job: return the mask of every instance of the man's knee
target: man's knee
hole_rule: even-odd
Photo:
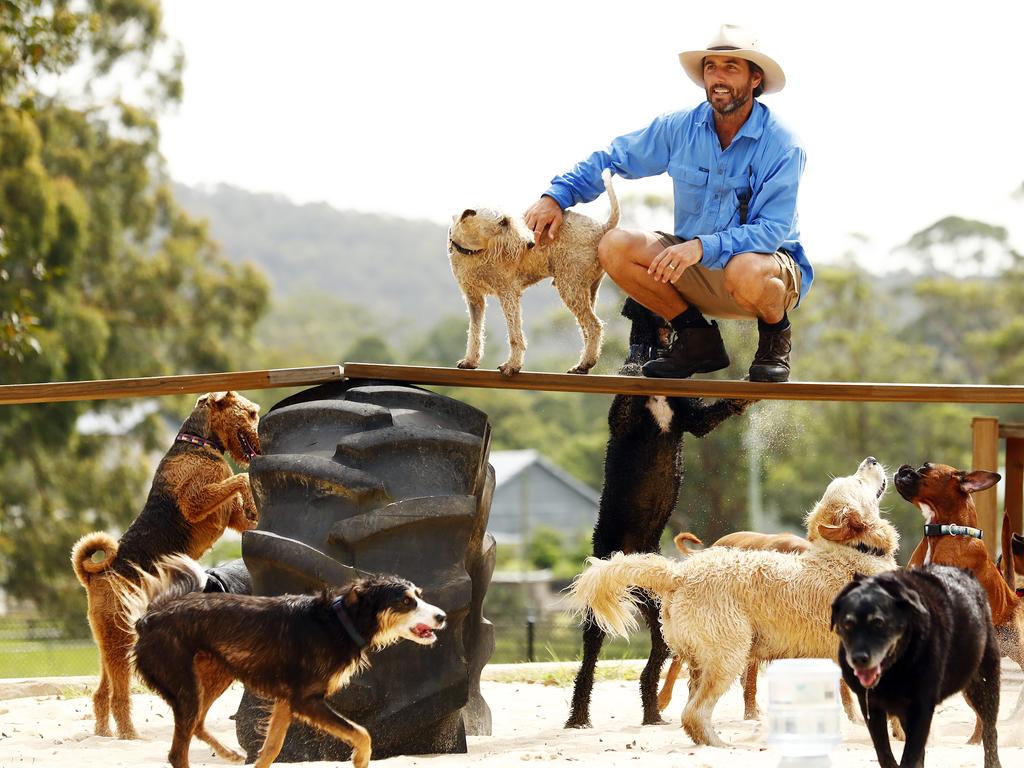
[[[628,233],[618,228],[613,228],[604,234],[598,244],[597,255],[602,268],[608,271],[612,271],[624,261],[628,253],[631,239]]]
[[[605,233],[598,244],[598,258],[601,265],[610,274],[614,273],[616,269],[632,263],[645,263],[647,243],[644,233],[628,229],[614,228]]]
[[[763,286],[765,282],[778,275],[773,272],[774,263],[769,254],[752,253],[748,252],[735,255],[727,263],[723,271],[723,280],[725,289],[734,297],[738,293],[747,293],[759,286]]]

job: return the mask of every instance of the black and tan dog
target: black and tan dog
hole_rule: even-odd
[[[844,680],[856,694],[882,768],[908,767],[919,768],[924,764],[925,749],[935,706],[960,690],[981,721],[985,768],[999,768],[996,725],[1000,688],[1000,652],[985,591],[969,571],[945,566],[927,565],[904,572],[893,571],[871,577],[857,576],[840,592],[833,603],[831,623],[841,640],[838,658]],[[888,714],[898,716],[907,737],[900,763],[895,762],[886,727]]]
[[[218,540],[227,527],[241,532],[255,526],[257,515],[247,473],[234,474],[224,455],[228,452],[237,463],[244,465],[260,451],[257,430],[260,407],[234,391],[207,393],[200,398],[158,467],[143,510],[118,541],[105,532],[86,533],[73,547],[71,557],[74,572],[87,591],[89,622],[100,653],[101,669],[99,685],[93,697],[96,735],[110,736],[109,717],[112,710],[119,738],[136,738],[130,712],[128,648],[129,638],[117,619],[121,607],[112,587],[111,576],[135,580],[137,567],[150,572],[159,557],[179,553],[198,558]]]
[[[135,667],[145,683],[169,703],[174,715],[174,732],[168,760],[174,768],[188,768],[188,750],[193,734],[208,743],[220,756],[241,762],[243,757],[222,745],[206,731],[204,721],[210,706],[234,680],[241,680],[249,690],[274,701],[264,742],[256,761],[256,768],[270,766],[279,753],[293,717],[326,732],[352,746],[354,768],[366,768],[371,755],[371,739],[366,729],[335,712],[325,699],[369,663],[369,654],[404,639],[430,646],[447,621],[444,611],[422,600],[421,591],[409,581],[391,576],[367,576],[344,587],[311,595],[257,596],[203,592],[206,575],[191,559],[174,556],[161,561],[153,575],[142,573],[137,582],[120,581],[125,625],[137,635],[132,650]]]
[[[685,432],[701,438],[731,416],[742,413],[753,401],[724,399],[707,404],[699,398],[616,395],[608,412],[609,430],[604,469],[604,481],[593,538],[593,557],[606,558],[615,552],[636,553],[659,553],[660,538],[677,503],[683,475],[683,439]],[[631,321],[629,354],[619,374],[640,376],[643,363],[658,356],[660,348],[667,346],[670,329],[666,322],[632,299],[626,299],[621,313]],[[657,701],[659,673],[669,652],[662,635],[658,604],[654,598],[646,597],[639,606],[651,632],[651,652],[640,679],[644,724],[662,723]],[[583,658],[575,680],[571,709],[565,728],[591,727],[589,711],[596,664],[606,634],[591,620],[583,628]]]

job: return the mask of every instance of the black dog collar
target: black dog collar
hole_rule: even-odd
[[[186,442],[204,446],[211,448],[221,453],[224,453],[224,448],[215,441],[211,440],[187,433],[180,433],[175,437],[176,441]]]
[[[355,627],[343,604],[344,597],[339,597],[334,600],[331,605],[334,612],[349,638],[361,649],[365,647],[367,643]]]
[[[886,557],[886,552],[882,549],[877,547],[873,547],[863,543],[858,543],[852,546],[860,552],[880,557]]]
[[[450,243],[453,248],[460,253],[464,255],[475,255],[481,253],[482,249],[475,250],[471,250],[464,247],[458,244],[454,239],[450,239]]]
[[[983,539],[983,530],[967,526],[952,524],[926,524],[924,527],[924,536],[941,536],[945,535],[960,536],[967,536],[972,538]]]

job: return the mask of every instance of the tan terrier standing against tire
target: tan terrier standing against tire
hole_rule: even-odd
[[[200,397],[158,467],[143,510],[118,541],[105,532],[86,533],[73,547],[71,557],[74,572],[87,591],[89,622],[100,653],[101,669],[99,685],[93,697],[96,735],[110,736],[109,717],[112,710],[120,739],[137,738],[131,719],[129,690],[130,672],[128,654],[132,639],[121,621],[122,605],[114,586],[119,578],[134,583],[139,580],[138,568],[151,573],[160,557],[179,553],[197,559],[219,539],[227,527],[241,532],[256,526],[257,514],[247,473],[234,474],[224,455],[228,452],[238,464],[245,465],[261,450],[257,431],[259,406],[233,391],[208,393]]]
[[[520,217],[488,209],[467,209],[454,218],[449,232],[448,249],[453,272],[467,303],[470,318],[466,355],[456,363],[459,368],[473,369],[479,366],[484,344],[484,315],[486,296],[498,296],[508,325],[510,351],[508,359],[498,368],[505,376],[521,371],[527,342],[522,329],[521,300],[524,289],[550,276],[563,301],[577,319],[583,339],[583,348],[579,361],[568,373],[587,373],[597,362],[602,344],[603,324],[595,312],[598,289],[604,274],[597,257],[597,246],[603,234],[618,225],[619,205],[607,172],[604,179],[611,203],[609,219],[604,224],[568,210],[557,238],[537,243]]]

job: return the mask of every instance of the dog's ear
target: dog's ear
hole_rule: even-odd
[[[461,222],[468,217],[477,215],[477,211],[473,209],[465,209],[460,216],[459,221]]]
[[[821,536],[829,541],[838,542],[847,541],[864,533],[868,527],[858,511],[848,506],[844,506],[837,516],[839,521],[835,526],[819,522],[818,531]]]
[[[896,578],[882,578],[877,581],[889,595],[893,597],[897,604],[909,608],[917,613],[922,617],[926,618],[930,615],[918,592],[910,588],[902,581]]]
[[[344,603],[346,607],[352,607],[358,602],[364,591],[364,585],[361,583],[357,583],[352,585],[344,599]]]
[[[234,399],[235,395],[234,391],[220,391],[208,393],[208,405],[215,409],[222,410],[228,407]]]
[[[959,473],[959,482],[961,490],[967,493],[974,493],[991,487],[997,483],[1002,477],[997,473],[984,470],[976,470],[969,473]]]
[[[195,407],[203,406],[207,405],[210,397],[211,393],[204,393],[198,397],[196,402]]]

